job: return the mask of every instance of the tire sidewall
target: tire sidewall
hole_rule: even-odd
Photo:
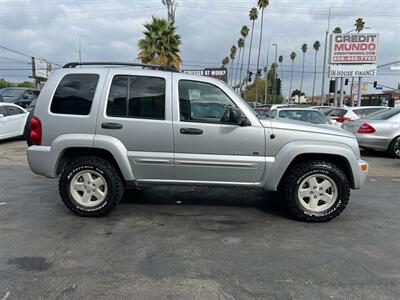
[[[400,144],[400,137],[398,137],[394,139],[390,147],[390,154],[393,158],[397,158],[400,159],[400,153],[399,155],[395,153],[395,149],[394,148],[397,142],[398,143]]]
[[[291,192],[291,196],[296,207],[301,213],[309,217],[323,218],[331,215],[335,215],[341,209],[346,192],[345,187],[341,178],[333,171],[329,167],[323,166],[316,166],[312,169],[308,170],[298,177],[293,188]],[[307,209],[301,204],[298,195],[298,190],[302,181],[309,176],[318,174],[327,176],[334,181],[337,187],[337,198],[335,202],[331,207],[324,211],[320,212],[314,212]]]
[[[68,201],[71,209],[76,210],[80,212],[87,213],[93,213],[98,212],[102,210],[109,205],[111,198],[112,200],[113,187],[112,180],[110,180],[110,174],[105,170],[93,164],[88,163],[76,166],[66,172],[65,181],[63,185],[64,190],[64,194],[68,195]],[[107,185],[107,194],[104,201],[95,206],[91,207],[87,207],[83,206],[76,202],[72,195],[70,191],[70,186],[72,179],[78,173],[86,170],[91,171],[95,171],[102,175],[106,181]]]

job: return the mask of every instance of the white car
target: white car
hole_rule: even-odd
[[[22,136],[23,134],[27,118],[29,114],[26,110],[19,106],[14,104],[8,103],[4,103],[0,102],[0,140],[15,137]]]
[[[324,112],[327,117],[335,120],[340,123],[343,123],[344,121],[351,120],[356,120],[362,118],[367,118],[369,114],[389,109],[388,107],[378,106],[362,106],[360,107],[353,107],[333,108],[332,110],[326,111]]]
[[[337,122],[335,120],[331,120],[327,117],[321,112],[317,110],[309,108],[283,107],[271,110],[270,115],[271,118],[289,119],[306,122],[314,124],[329,124],[336,125]]]

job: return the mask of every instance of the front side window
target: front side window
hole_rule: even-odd
[[[213,123],[229,123],[229,110],[236,108],[236,106],[232,100],[219,88],[211,84],[201,82],[185,80],[181,80],[179,83],[179,97],[180,119],[181,121]]]
[[[68,74],[62,79],[55,92],[50,109],[52,113],[62,114],[85,115],[89,114],[97,85],[99,77],[99,75],[93,74]]]
[[[118,75],[113,78],[109,95],[106,112],[107,116],[117,117],[138,118],[161,119],[165,119],[165,79],[156,77]]]

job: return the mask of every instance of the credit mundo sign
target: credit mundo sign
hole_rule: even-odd
[[[360,33],[356,34],[331,34],[330,47],[330,64],[360,64],[377,63],[378,49],[378,45],[379,35],[376,33]]]

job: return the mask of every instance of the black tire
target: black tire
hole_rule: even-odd
[[[340,215],[348,203],[350,195],[350,185],[348,179],[342,170],[333,164],[325,161],[321,161],[312,161],[302,162],[295,165],[289,170],[283,183],[282,188],[288,208],[293,217],[298,220],[310,222],[326,222]],[[336,184],[337,190],[337,199],[329,208],[324,211],[318,212],[314,212],[304,207],[301,203],[298,196],[298,190],[303,180],[313,174],[317,174],[325,176],[329,178]]]
[[[390,157],[400,159],[400,136],[398,137],[396,137],[391,143],[388,150],[388,153]]]
[[[115,208],[122,198],[124,190],[121,178],[114,166],[106,160],[95,156],[85,156],[76,159],[66,166],[62,172],[59,181],[59,192],[63,202],[69,209],[79,216],[90,217],[97,217],[105,215],[111,212]],[[70,184],[75,174],[85,170],[90,170],[95,171],[101,174],[107,183],[107,193],[105,198],[99,205],[92,207],[86,207],[75,201],[70,191]]]

